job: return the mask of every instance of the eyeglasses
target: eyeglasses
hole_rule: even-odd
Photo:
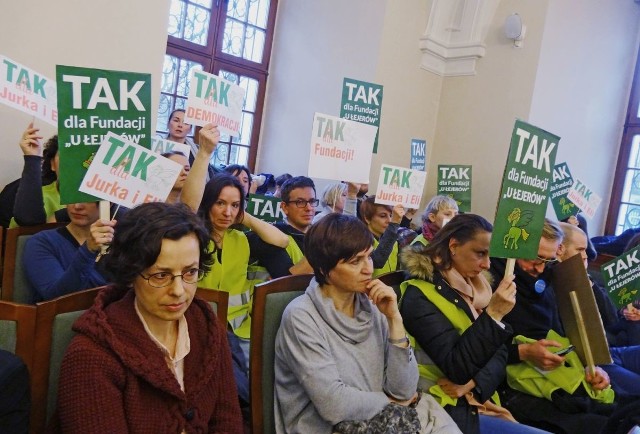
[[[552,264],[558,262],[558,258],[543,258],[538,256],[536,259],[530,259],[531,263],[535,266]]]
[[[287,201],[284,203],[289,204],[294,203],[297,208],[304,208],[308,205],[307,204],[313,207],[319,206],[318,205],[320,200],[316,199],[305,200],[303,199],[298,199],[294,201]]]
[[[194,284],[201,280],[204,276],[204,270],[196,268],[192,268],[182,273],[174,275],[168,272],[160,272],[152,274],[147,277],[140,273],[140,276],[148,282],[150,286],[157,288],[162,288],[171,285],[176,277],[181,277],[183,283]]]

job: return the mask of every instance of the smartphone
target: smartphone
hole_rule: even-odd
[[[555,354],[562,356],[563,356],[575,350],[575,346],[573,345],[569,345],[568,347],[558,350],[560,351],[555,352]]]

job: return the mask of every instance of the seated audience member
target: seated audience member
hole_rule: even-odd
[[[21,137],[20,146],[24,154],[24,167],[15,198],[12,221],[9,227],[22,226],[33,226],[46,223],[56,211],[65,207],[60,202],[57,178],[59,167],[58,144],[58,136],[54,135],[48,140],[43,149],[40,141],[42,137],[38,135],[39,131],[31,122]]]
[[[285,249],[264,241],[254,234],[248,234],[252,258],[256,260],[258,265],[266,268],[272,279],[292,274],[302,274],[311,273],[312,269],[304,258],[303,249],[303,240],[305,234],[311,226],[315,212],[315,208],[318,204],[314,183],[311,178],[300,176],[286,181],[282,188],[282,193],[280,206],[286,217],[286,222],[275,224],[275,227],[288,237],[289,242]]]
[[[179,203],[182,190],[184,186],[185,182],[190,170],[190,164],[187,157],[182,152],[176,151],[173,151],[161,154],[162,156],[178,163],[183,167],[181,172],[175,182],[165,202],[170,204]]]
[[[356,195],[359,188],[359,184],[349,183],[348,187],[346,183],[340,182],[336,183],[328,184],[323,191],[320,202],[323,208],[321,212],[315,215],[313,222],[314,224],[324,216],[334,212],[341,214],[356,216],[356,210],[357,204]],[[348,196],[347,190],[349,190],[349,194]]]
[[[582,214],[578,213],[567,218],[561,221],[567,223],[574,225],[578,227],[586,234],[587,238],[587,245],[586,252],[588,261],[593,261],[597,257],[597,253],[589,237],[587,227],[587,222],[585,218]]]
[[[287,247],[289,238],[275,227],[244,212],[244,190],[237,178],[229,174],[223,173],[216,175],[207,183],[199,210],[199,214],[203,219],[211,237],[210,249],[214,252],[214,260],[211,268],[199,285],[206,288],[224,290],[230,293],[228,317],[238,337],[249,339],[250,323],[249,311],[250,297],[250,286],[247,280],[247,268],[249,264],[250,250],[246,233],[230,227],[235,224],[241,224],[247,227],[264,241],[283,248]]]
[[[394,207],[387,205],[375,204],[375,196],[369,196],[362,203],[360,208],[361,218],[374,236],[374,251],[372,255],[373,264],[374,268],[373,277],[390,272],[398,270],[398,253],[399,249],[397,241],[397,234],[399,225],[404,215],[404,207],[399,204]]]
[[[23,254],[23,265],[27,279],[35,293],[33,302],[45,301],[77,291],[104,285],[108,282],[97,268],[96,260],[103,246],[108,245],[113,238],[115,221],[99,220],[99,209],[98,202],[67,204],[67,211],[71,221],[67,226],[38,232],[27,240]]]
[[[599,433],[613,409],[613,391],[609,386],[609,377],[602,368],[596,366],[595,375],[585,370],[575,351],[564,356],[554,354],[559,348],[569,346],[569,340],[563,337],[563,327],[559,316],[553,288],[545,284],[550,281],[550,270],[545,270],[547,264],[555,262],[563,234],[557,223],[546,218],[536,259],[517,259],[514,270],[517,293],[515,307],[503,318],[513,329],[516,336],[514,343],[507,346],[509,351],[507,373],[509,387],[505,387],[501,394],[501,402],[519,422],[560,433]],[[494,278],[494,284],[505,275],[506,260],[501,258],[491,258],[491,272]]]
[[[0,350],[0,432],[4,433],[19,434],[27,434],[29,430],[30,404],[29,372],[21,358],[7,351]]]
[[[281,197],[281,190],[282,186],[285,182],[293,177],[293,176],[287,173],[286,173],[277,177],[275,181],[276,186],[275,190],[273,194],[274,197]]]
[[[231,175],[237,178],[242,186],[244,192],[245,198],[250,194],[255,194],[257,190],[258,186],[257,181],[253,179],[249,169],[245,166],[236,164],[232,164],[234,165],[229,165],[224,168],[223,172]]]
[[[618,317],[615,306],[604,289],[592,281],[592,287],[604,328],[606,332],[612,358],[614,363],[610,365],[603,365],[603,369],[609,374],[612,386],[620,398],[640,398],[640,346],[630,346],[626,343],[630,337],[638,334],[637,323],[629,322]],[[558,250],[558,257],[560,261],[566,260],[580,253],[586,270],[588,265],[587,250],[587,236],[579,227],[568,223],[559,223],[563,233],[563,238]]]
[[[275,411],[276,433],[391,432],[458,433],[455,423],[429,395],[422,396],[416,392],[418,377],[417,365],[404,329],[393,289],[372,278],[373,268],[370,257],[374,238],[358,218],[332,213],[311,227],[304,239],[304,251],[316,275],[303,295],[293,300],[285,309],[275,343]]]
[[[199,150],[199,145],[195,144],[193,140],[188,137],[192,129],[192,125],[188,123],[184,122],[185,110],[181,108],[179,108],[172,111],[168,119],[168,132],[166,139],[179,143],[188,145],[191,148],[188,156],[188,162],[191,167]],[[215,171],[208,160],[205,169],[206,182],[214,175]]]
[[[194,296],[200,279],[210,266],[209,234],[195,214],[182,204],[148,203],[132,209],[118,223],[117,232],[105,261],[105,267],[115,283],[99,293],[93,306],[76,321],[73,328],[76,333],[65,355],[60,372],[56,425],[60,432],[69,433],[182,432],[211,432],[242,433],[242,423],[233,377],[230,353],[225,334],[208,303]]]
[[[272,196],[276,186],[274,178],[272,174],[266,173],[261,173],[257,175],[265,178],[264,182],[257,188],[256,193],[257,194]]]
[[[516,289],[512,276],[504,278],[494,294],[486,275],[489,265],[489,249],[492,227],[484,218],[471,214],[462,214],[455,217],[435,235],[427,247],[418,244],[402,253],[403,262],[412,278],[401,285],[402,297],[400,308],[405,327],[415,340],[416,359],[421,366],[420,384],[423,390],[429,390],[455,421],[463,433],[540,433],[540,430],[516,423],[509,411],[500,406],[496,390],[505,378],[507,361],[507,345],[511,340],[513,330],[501,320],[513,307],[516,301]]]
[[[422,233],[416,237],[411,244],[419,243],[423,245],[428,245],[440,229],[449,221],[458,214],[458,206],[455,200],[449,196],[437,195],[432,198],[427,205],[422,215]]]

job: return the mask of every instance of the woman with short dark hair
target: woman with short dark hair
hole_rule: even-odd
[[[225,330],[221,327],[208,303],[194,296],[199,280],[210,267],[209,234],[195,214],[182,204],[148,203],[134,208],[119,220],[114,240],[104,261],[114,284],[99,293],[93,307],[83,314],[73,326],[76,333],[65,355],[60,373],[57,416],[55,422],[61,431],[67,433],[129,432],[180,433],[190,432],[227,433],[242,433],[242,424]]]
[[[314,277],[304,294],[292,301],[285,310],[275,343],[275,409],[276,431],[280,433],[389,432],[379,430],[386,420],[396,432],[427,432],[458,433],[455,423],[432,399],[416,392],[418,378],[417,365],[404,330],[394,290],[376,279],[372,280],[373,267],[371,260],[373,237],[364,224],[354,217],[332,213],[326,216],[308,230],[304,242],[305,256],[314,270]],[[434,406],[424,411],[414,409],[421,397],[423,407],[431,401]]]

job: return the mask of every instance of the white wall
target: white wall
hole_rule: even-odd
[[[595,0],[549,1],[530,114],[531,122],[561,136],[557,157],[558,162],[566,161],[574,178],[578,177],[603,199],[595,217],[589,224],[590,236],[603,233],[626,111],[640,34],[640,5],[630,0],[611,3]],[[550,206],[548,216],[555,216]]]
[[[59,64],[140,72],[152,74],[153,96],[152,117],[155,123],[160,85],[160,77],[167,38],[166,33],[170,0],[93,0],[89,1],[77,0],[24,0],[2,3],[2,24],[0,28],[0,53],[55,80],[55,65]],[[4,132],[0,143],[0,187],[19,177],[23,166],[23,159],[18,143],[24,129],[32,117],[0,104],[0,131]],[[56,129],[37,121],[45,139],[55,133]]]

